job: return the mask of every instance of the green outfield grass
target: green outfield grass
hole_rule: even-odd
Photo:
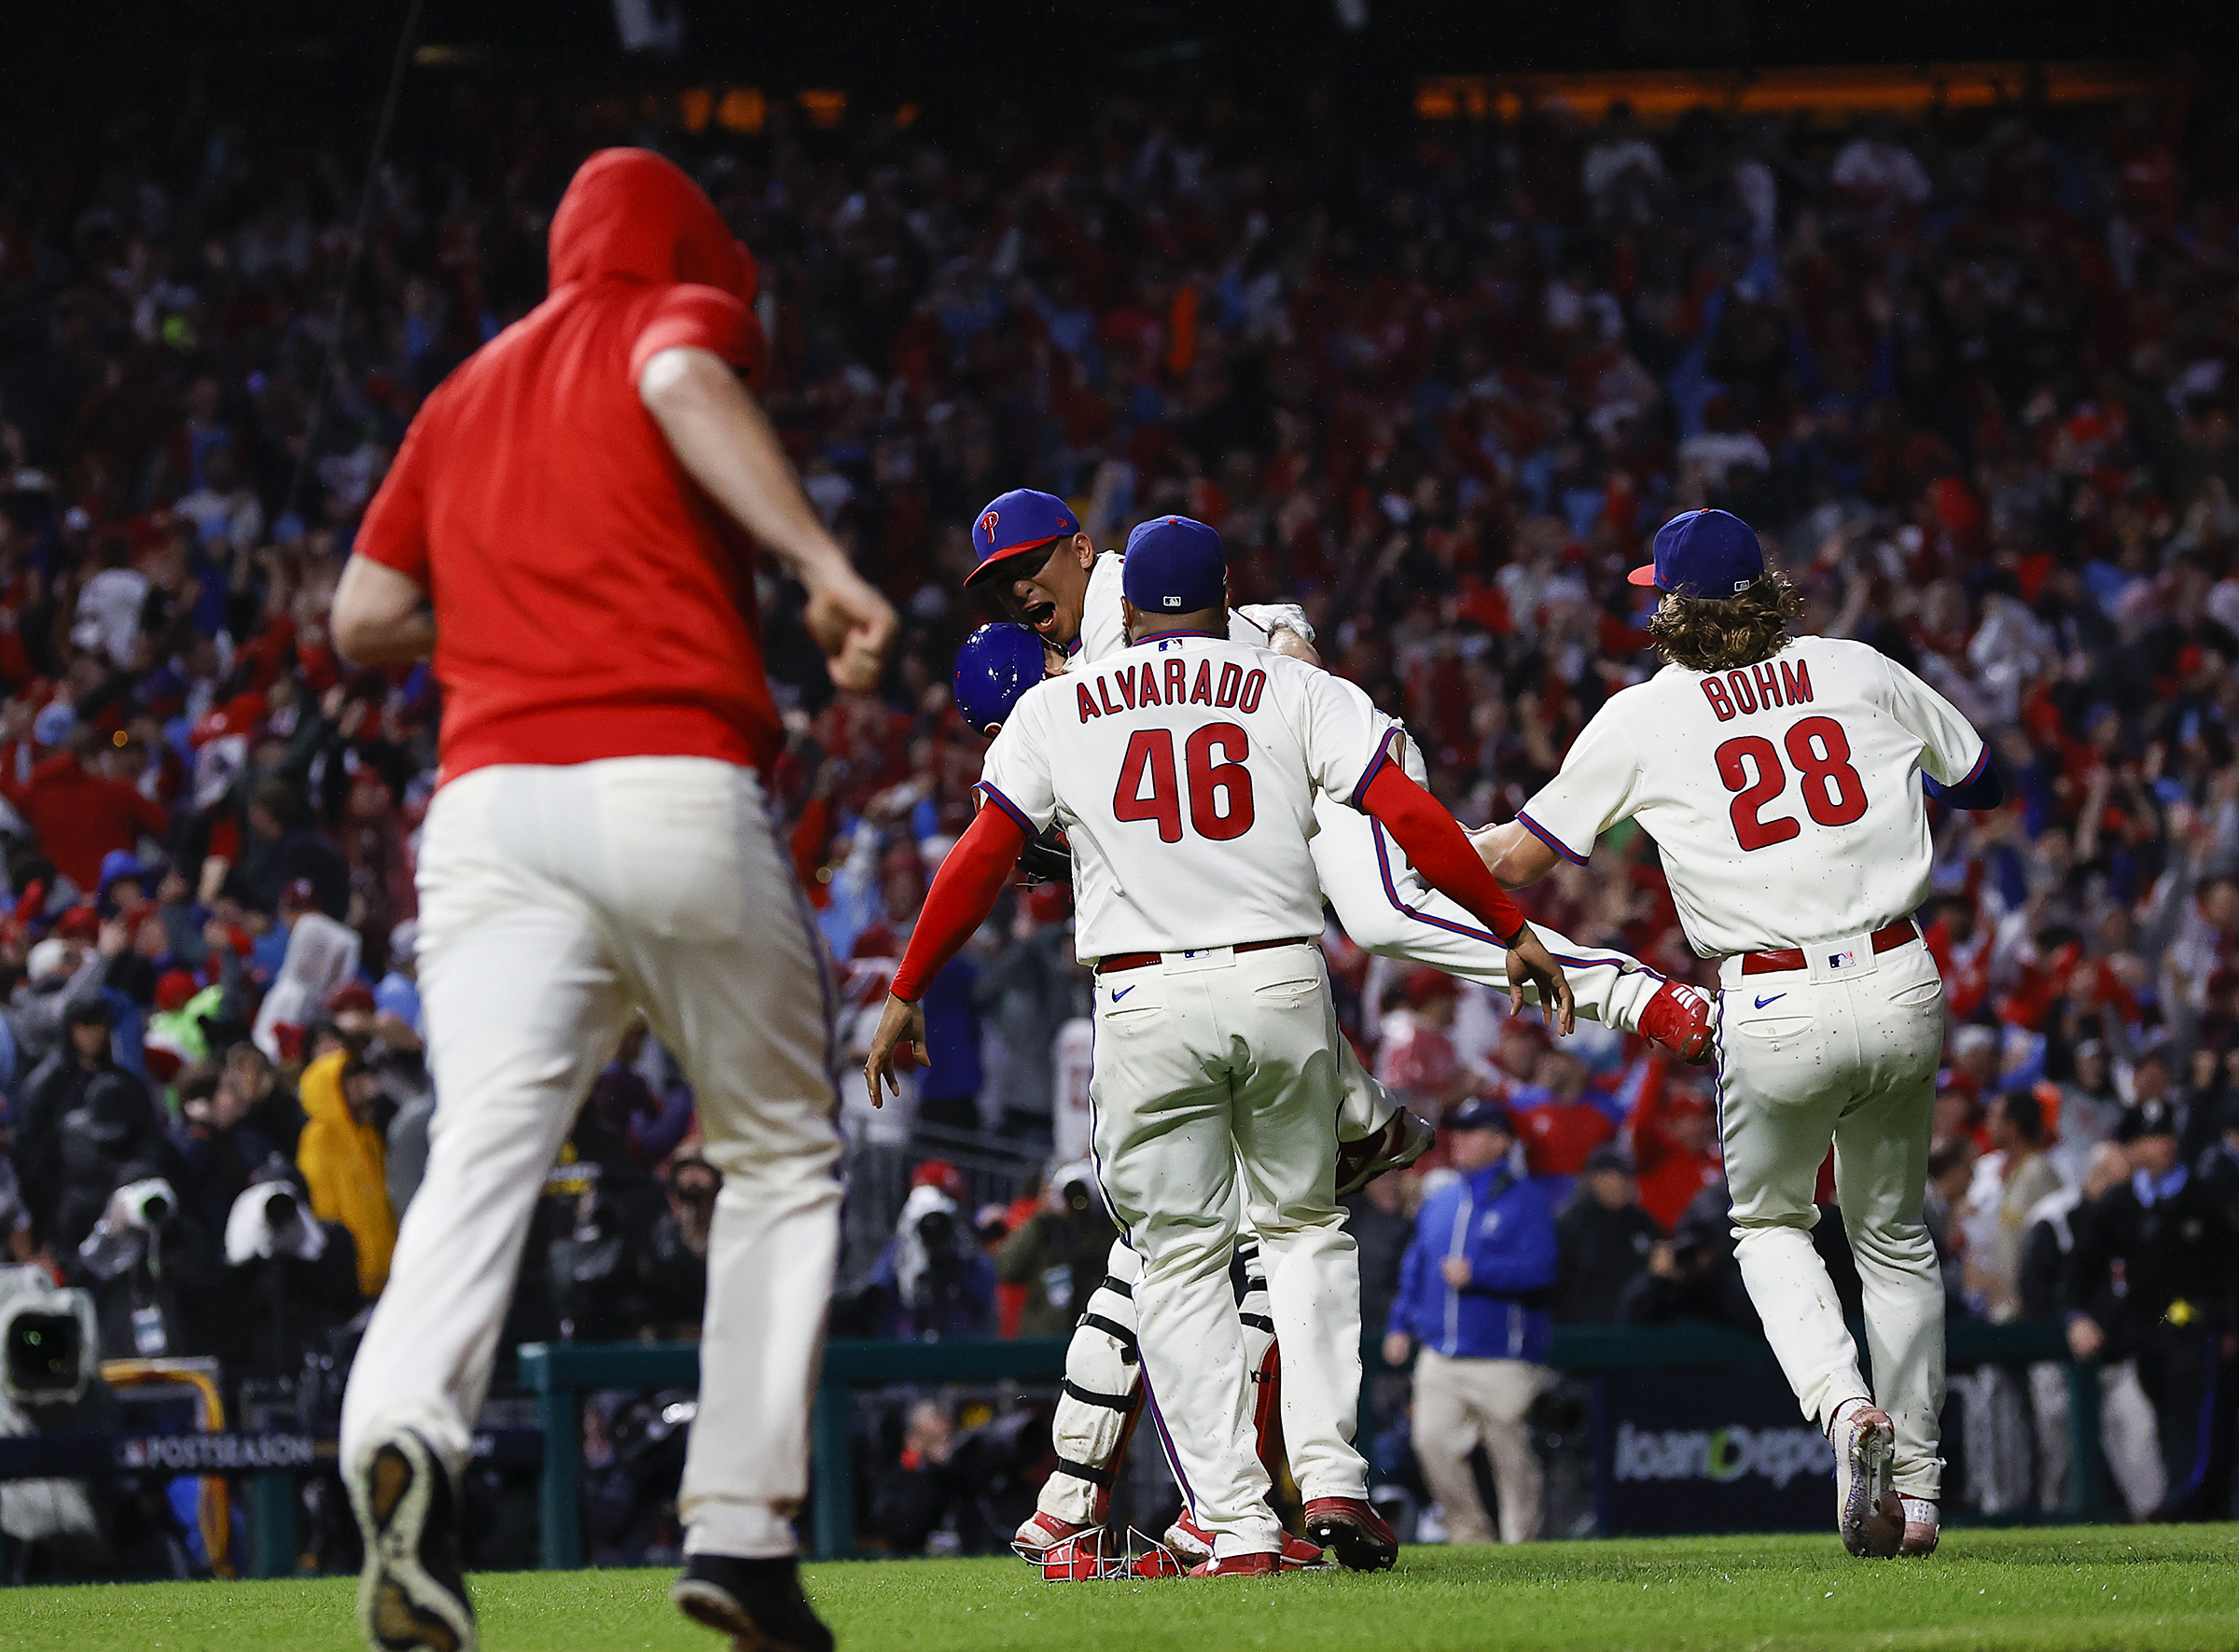
[[[1619,1541],[1406,1551],[1394,1573],[1374,1576],[1329,1573],[1237,1582],[1175,1580],[1045,1585],[1020,1562],[1001,1560],[833,1564],[812,1568],[810,1588],[850,1652],[972,1652],[1078,1646],[1085,1652],[1212,1652],[1212,1648],[1266,1646],[1287,1652],[1368,1652],[1428,1647],[1645,1652],[1654,1648],[1996,1649],[2205,1652],[2239,1647],[2239,1525],[1954,1533],[1927,1563],[1858,1562],[1844,1557],[1831,1535]],[[0,1647],[76,1652],[340,1652],[358,1645],[350,1626],[351,1579],[0,1590]],[[490,1652],[721,1652],[718,1640],[679,1618],[666,1603],[667,1571],[486,1575],[475,1583]]]

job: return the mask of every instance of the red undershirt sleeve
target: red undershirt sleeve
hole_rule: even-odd
[[[1431,884],[1478,917],[1506,946],[1526,923],[1523,913],[1493,877],[1452,814],[1393,761],[1380,765],[1356,803],[1385,827],[1416,870]]]
[[[891,988],[894,996],[913,1003],[990,915],[1026,843],[1026,834],[1003,808],[983,807],[943,861],[933,881]]]

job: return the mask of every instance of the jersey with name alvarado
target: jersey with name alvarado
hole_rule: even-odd
[[[1634,817],[1658,844],[1676,905],[1691,945],[1704,956],[1775,949],[1870,933],[1914,911],[1928,892],[1933,850],[1919,772],[1950,785],[1967,780],[1987,757],[1982,740],[1956,709],[1918,677],[1867,645],[1813,635],[1798,639],[1768,661],[1736,671],[1706,673],[1674,665],[1610,698],[1575,741],[1559,771],[1518,817],[1565,855],[1582,862],[1599,833]]]
[[[1060,823],[1072,845],[1079,955],[1095,959],[1135,951],[1175,951],[1319,935],[1324,920],[1308,843],[1316,793],[1352,803],[1395,729],[1356,687],[1303,662],[1229,640],[1189,633],[1145,639],[1092,666],[1045,680],[1023,695],[985,756],[981,788],[1032,834]]]

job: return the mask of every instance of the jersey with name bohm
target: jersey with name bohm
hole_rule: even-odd
[[[1072,847],[1079,956],[1099,958],[1137,951],[1175,951],[1319,935],[1324,921],[1308,841],[1317,795],[1352,803],[1382,758],[1396,728],[1356,686],[1303,662],[1231,640],[1189,632],[1147,637],[1102,660],[1042,681],[1022,697],[985,756],[981,790],[1032,835],[1060,823]]]
[[[1691,945],[1704,956],[1778,949],[1871,932],[1913,912],[1928,892],[1933,847],[1919,773],[1949,785],[1966,781],[1988,759],[1984,743],[1964,716],[1926,682],[1867,645],[1813,635],[1797,639],[1769,660],[1735,671],[1707,673],[1673,665],[1610,698],[1574,742],[1557,776],[1532,799],[1518,819],[1565,857],[1582,863],[1602,831],[1634,818],[1657,843],[1676,908]]]

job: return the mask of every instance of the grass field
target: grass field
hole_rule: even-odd
[[[1070,1646],[1105,1652],[1211,1652],[1211,1648],[1265,1646],[1294,1652],[1373,1652],[1413,1647],[1646,1652],[1657,1648],[2027,1649],[2031,1652],[2208,1652],[2239,1647],[2239,1526],[1954,1533],[1927,1563],[1852,1562],[1830,1535],[1618,1541],[1539,1545],[1523,1548],[1409,1549],[1390,1575],[1306,1574],[1272,1580],[1046,1584],[1014,1560],[843,1563],[811,1568],[810,1588],[849,1652],[977,1652]],[[358,1645],[349,1623],[351,1579],[0,1590],[0,1647],[55,1652],[341,1652]],[[720,1652],[720,1643],[668,1607],[666,1570],[487,1575],[475,1583],[490,1652]]]

